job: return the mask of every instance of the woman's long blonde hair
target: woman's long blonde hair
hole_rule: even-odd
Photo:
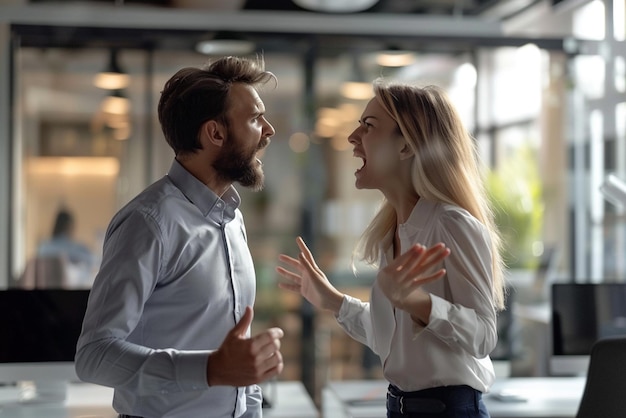
[[[505,296],[502,259],[500,254],[501,240],[494,221],[494,217],[485,191],[483,178],[479,165],[477,150],[473,139],[465,128],[455,108],[444,91],[436,86],[419,87],[397,83],[388,83],[379,78],[374,83],[375,97],[392,118],[396,121],[403,136],[415,155],[412,170],[412,182],[416,192],[421,198],[455,205],[464,209],[485,225],[490,236],[491,242],[494,302],[499,309],[503,309]],[[355,252],[364,260],[371,264],[378,263],[381,253],[380,242],[389,233],[395,229],[397,222],[396,212],[388,201],[384,200],[381,207],[364,232]]]

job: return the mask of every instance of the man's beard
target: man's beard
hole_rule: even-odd
[[[262,190],[264,185],[264,174],[260,165],[255,157],[258,151],[266,146],[268,141],[265,137],[259,144],[258,148],[250,153],[240,150],[237,145],[237,141],[233,136],[229,136],[226,141],[223,149],[219,158],[214,162],[213,166],[217,172],[221,179],[231,182],[237,182],[243,186],[258,191]]]

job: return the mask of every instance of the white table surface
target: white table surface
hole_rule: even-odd
[[[290,381],[280,382],[277,382],[277,393],[272,408],[263,408],[263,418],[318,418],[320,414],[302,383],[298,381]]]
[[[490,392],[482,397],[492,418],[571,418],[575,417],[585,385],[585,377],[551,377],[507,378],[497,379]],[[340,381],[330,382],[324,389],[322,395],[322,417],[335,418],[349,417],[354,418],[377,418],[384,417],[386,413],[385,400],[387,382],[379,380],[371,381]],[[514,394],[521,398],[516,402],[507,402],[499,399],[500,394]]]
[[[576,415],[584,389],[586,377],[547,377],[543,378],[511,378],[496,380],[490,392],[483,397],[492,418],[572,418]],[[507,402],[500,400],[497,396],[503,393],[518,395],[522,398],[522,402]]]
[[[64,402],[50,403],[20,403],[20,388],[13,386],[0,387],[0,418],[117,418],[118,414],[113,409],[111,405],[113,394],[113,389],[106,387],[84,383],[73,383],[68,386],[67,397]],[[295,381],[276,382],[276,392],[272,408],[264,408],[263,413],[264,418],[292,418],[296,417],[309,418],[318,418],[320,414],[301,382]]]

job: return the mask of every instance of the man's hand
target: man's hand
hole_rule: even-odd
[[[207,367],[207,381],[210,386],[225,385],[238,387],[247,386],[261,382],[282,372],[283,366],[283,360],[280,351],[280,340],[285,333],[279,328],[270,328],[250,338],[246,337],[246,333],[252,321],[253,311],[251,307],[246,307],[246,311],[241,319],[228,334],[219,349],[209,355]]]

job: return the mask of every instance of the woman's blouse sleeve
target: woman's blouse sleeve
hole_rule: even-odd
[[[434,232],[435,242],[443,242],[450,248],[451,252],[448,258],[443,261],[447,276],[443,277],[445,298],[431,294],[432,307],[427,330],[449,345],[458,345],[477,358],[483,358],[493,350],[497,342],[496,309],[494,304],[491,247],[488,232],[484,225],[468,214],[455,211],[446,211]]]
[[[336,318],[340,326],[353,338],[361,343],[369,346],[373,351],[378,353],[374,344],[373,331],[370,312],[370,304],[348,295],[345,295],[339,312]]]

